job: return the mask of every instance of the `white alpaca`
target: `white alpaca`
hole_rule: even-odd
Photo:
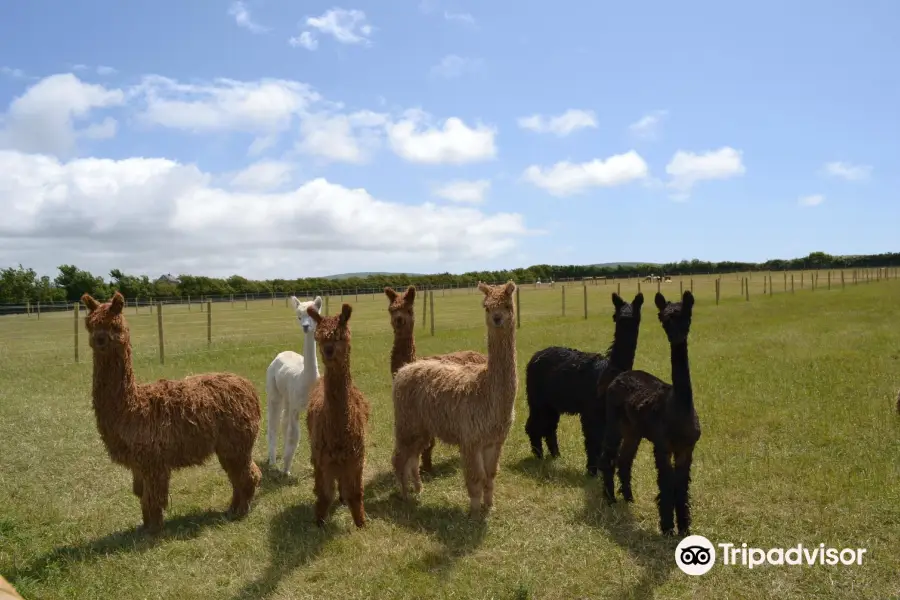
[[[301,302],[293,295],[290,299],[301,327],[304,333],[303,355],[290,351],[284,351],[278,354],[267,369],[266,382],[268,425],[267,437],[269,454],[268,459],[270,465],[276,468],[276,455],[277,437],[279,430],[283,431],[284,443],[284,463],[282,473],[289,475],[292,461],[300,439],[299,416],[308,407],[309,391],[319,377],[316,355],[315,333],[316,323],[307,313],[307,306],[313,306],[320,312],[322,305],[322,299],[319,295],[311,302]]]

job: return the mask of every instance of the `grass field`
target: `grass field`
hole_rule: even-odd
[[[561,289],[522,289],[518,341],[520,384],[515,423],[504,448],[493,512],[484,523],[469,519],[457,450],[439,443],[435,452],[436,476],[426,477],[420,505],[405,505],[393,496],[389,354],[392,341],[384,296],[345,297],[354,307],[352,365],[354,380],[372,403],[365,501],[370,526],[356,532],[346,508],[339,508],[324,531],[313,525],[311,468],[305,427],[289,481],[267,472],[249,518],[232,523],[219,516],[230,500],[230,485],[216,462],[174,474],[165,532],[154,540],[135,532],[141,510],[130,490],[130,473],[109,462],[96,430],[90,397],[90,354],[80,322],[80,364],[74,364],[74,321],[72,312],[0,318],[0,570],[27,599],[250,598],[900,598],[900,419],[894,407],[900,382],[900,280],[827,288],[821,275],[818,289],[786,292],[774,273],[775,295],[762,296],[762,277],[753,275],[749,302],[741,297],[738,277],[723,277],[721,305],[716,306],[713,278],[694,278],[696,303],[690,341],[692,376],[703,433],[695,454],[693,481],[694,532],[713,540],[765,548],[820,545],[868,549],[862,566],[715,567],[705,576],[689,577],[675,567],[674,542],[658,536],[655,471],[646,441],[635,464],[635,504],[605,507],[600,484],[583,476],[584,455],[578,418],[562,417],[559,461],[533,461],[525,434],[524,366],[533,352],[550,344],[605,350],[612,337],[611,284],[588,286],[589,319],[583,319],[583,288],[568,287],[566,317],[561,317]],[[279,349],[300,348],[301,333],[283,300],[213,305],[212,343],[207,345],[207,315],[196,306],[165,306],[165,365],[159,364],[156,311],[128,309],[140,381],[225,369],[250,377],[262,392],[265,368]],[[417,344],[420,355],[485,346],[480,294],[461,291],[445,296],[435,292],[435,337],[417,304]],[[644,284],[646,304],[635,366],[670,380],[668,348],[651,300],[657,284]],[[261,465],[266,455],[264,424],[255,454]],[[621,282],[622,296],[631,301],[637,281]],[[661,289],[674,300],[680,287],[678,278]],[[330,313],[338,311],[340,298],[330,298]]]

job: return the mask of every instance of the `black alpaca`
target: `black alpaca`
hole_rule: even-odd
[[[622,495],[626,501],[633,501],[631,486],[632,465],[642,437],[653,443],[659,493],[657,500],[661,530],[664,535],[673,535],[673,511],[676,517],[679,535],[688,536],[691,520],[689,497],[690,472],[694,448],[701,435],[700,423],[694,406],[688,359],[687,340],[691,323],[694,296],[687,290],[679,303],[667,302],[662,294],[656,293],[655,303],[659,310],[659,319],[670,343],[672,378],[671,385],[644,371],[634,370],[618,375],[608,388],[606,402],[607,418],[605,440],[601,461],[606,498],[611,503],[615,502],[613,475],[617,461]]]
[[[545,439],[551,456],[558,457],[557,427],[561,414],[580,415],[587,459],[587,471],[592,476],[597,476],[603,439],[603,425],[605,420],[604,395],[607,387],[616,375],[633,367],[639,331],[643,294],[638,293],[630,305],[616,293],[612,293],[615,328],[613,341],[606,353],[590,353],[564,347],[549,347],[535,353],[526,366],[526,389],[529,412],[525,430],[530,440],[532,451],[537,458],[543,458],[543,443]]]

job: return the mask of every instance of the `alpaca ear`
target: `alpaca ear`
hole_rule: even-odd
[[[384,292],[387,297],[391,303],[395,300],[398,294],[397,293],[393,288],[388,286],[384,288]]]
[[[321,296],[316,296],[316,297],[313,302],[315,306],[317,311],[321,310],[321,309],[323,302]]]
[[[477,286],[480,291],[486,295],[490,293],[491,287],[486,284],[483,282],[479,281],[478,286]]]
[[[655,303],[657,307],[660,311],[664,310],[667,305],[667,302],[664,296],[658,291],[655,296]]]
[[[85,306],[90,314],[100,305],[92,296],[85,292],[81,298],[81,301]]]
[[[300,302],[297,297],[292,295],[290,298],[291,304],[293,309],[295,310],[299,307],[300,303]]]
[[[416,295],[416,289],[413,285],[409,285],[404,295],[405,301],[408,305],[414,303]]]
[[[119,291],[116,291],[113,296],[111,301],[110,312],[111,314],[116,315],[120,314],[124,308],[125,303],[125,299]]]
[[[612,294],[612,301],[616,310],[620,310],[625,303],[623,299],[614,291]]]
[[[352,308],[349,304],[345,303],[342,306],[342,310],[339,319],[339,324],[344,327],[350,319],[352,312]]]
[[[633,300],[632,305],[634,308],[639,309],[642,305],[644,301],[644,297],[642,293],[638,293]]]
[[[694,297],[691,291],[689,290],[684,292],[682,299],[683,306],[689,310],[693,308],[694,302]]]
[[[314,306],[308,306],[306,310],[307,314],[318,324],[321,322],[322,318],[321,316]]]
[[[516,284],[511,280],[510,280],[505,284],[504,288],[504,292],[509,296],[512,296],[516,290]]]

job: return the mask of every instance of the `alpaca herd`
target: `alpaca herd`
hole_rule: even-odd
[[[691,520],[688,493],[692,453],[701,433],[691,388],[686,346],[694,300],[690,290],[675,304],[656,293],[655,304],[671,349],[672,385],[634,367],[643,300],[640,293],[629,303],[612,293],[615,332],[609,349],[601,354],[552,345],[535,353],[526,366],[527,419],[525,429],[534,457],[543,459],[545,442],[551,458],[560,456],[556,428],[562,414],[580,415],[588,476],[602,475],[606,500],[614,504],[613,476],[617,466],[624,500],[632,501],[631,466],[642,438],[650,440],[656,458],[660,531],[665,535],[688,535]],[[93,404],[98,430],[111,460],[133,471],[133,492],[140,500],[145,530],[159,532],[167,504],[171,471],[202,464],[214,453],[230,479],[234,494],[227,514],[237,519],[246,516],[262,476],[252,456],[261,421],[260,399],[251,381],[232,373],[210,373],[140,384],[134,380],[129,329],[123,314],[124,299],[119,292],[102,305],[86,293],[81,300],[87,308],[85,323],[93,356]],[[400,292],[385,287],[394,339],[390,355],[394,425],[393,471],[402,500],[422,492],[420,470],[431,470],[431,452],[436,440],[459,449],[471,516],[483,515],[492,509],[501,453],[515,418],[515,402],[519,386],[516,344],[516,283],[498,285],[479,283],[486,331],[486,353],[469,350],[417,358],[415,350],[415,287]],[[266,371],[268,461],[271,468],[288,475],[300,437],[300,415],[305,411],[310,446],[316,523],[323,526],[336,497],[349,508],[356,527],[366,526],[363,476],[370,409],[368,401],[354,383],[351,370],[351,306],[344,303],[338,316],[321,316],[322,298],[307,302],[290,297],[304,337],[303,353],[280,352]],[[283,463],[277,466],[277,434],[284,437]],[[318,368],[317,349],[324,371]]]

